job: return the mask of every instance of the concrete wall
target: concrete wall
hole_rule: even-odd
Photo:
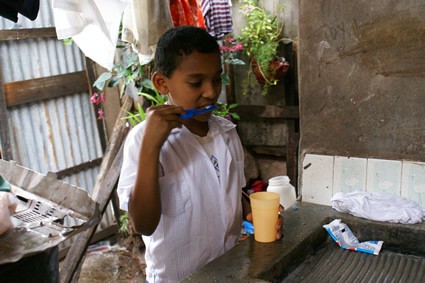
[[[301,121],[301,153],[315,153],[333,155],[380,158],[394,160],[425,161],[425,2],[421,0],[400,1],[396,0],[322,0],[312,1],[300,0],[299,31],[300,40],[299,73],[299,86]]]
[[[356,190],[371,192],[381,191],[404,196],[425,207],[425,61],[425,2],[421,0],[400,1],[392,0],[321,0],[313,1],[299,0],[299,91],[301,132],[299,172],[303,201],[330,205],[330,198],[337,192],[348,192]]]

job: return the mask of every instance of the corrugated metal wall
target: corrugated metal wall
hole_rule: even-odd
[[[56,172],[103,156],[94,109],[90,102],[90,95],[86,93],[77,93],[71,96],[46,100],[40,102],[11,107],[8,110],[9,126],[13,159],[22,165],[44,174],[49,171]],[[39,38],[4,41],[0,41],[0,65],[3,82],[12,82],[69,73],[84,70],[84,56],[75,44],[67,46],[55,38]],[[0,30],[4,30],[24,28],[33,28],[54,27],[54,20],[49,1],[40,1],[40,9],[37,19],[33,22],[20,15],[18,24],[0,17]],[[63,180],[87,190],[91,193],[99,168],[95,167],[65,178]],[[109,208],[99,228],[107,227],[113,224],[114,220],[112,212]]]

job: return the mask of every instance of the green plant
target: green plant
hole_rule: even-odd
[[[128,234],[128,230],[129,220],[128,212],[127,211],[120,215],[119,220],[120,223],[119,230],[121,233],[126,235]]]
[[[165,96],[159,93],[153,86],[151,81],[146,79],[144,83],[149,85],[148,88],[153,90],[155,94],[156,95],[152,95],[148,93],[142,92],[138,94],[143,96],[150,102],[150,106],[159,105],[164,104],[167,100],[167,96]],[[129,120],[129,121],[133,127],[134,126],[146,119],[146,115],[145,111],[139,102],[137,105],[137,109],[133,112],[127,112],[128,114],[129,115],[121,118],[124,119]]]
[[[273,16],[261,7],[259,5],[258,0],[241,0],[241,11],[244,15],[246,21],[246,25],[242,29],[238,39],[243,44],[245,53],[249,57],[251,64],[255,63],[259,68],[259,72],[264,76],[264,82],[259,82],[263,84],[263,95],[267,92],[268,86],[277,84],[278,79],[274,77],[274,69],[270,62],[277,61],[285,62],[285,58],[277,56],[279,43],[282,39],[283,25],[276,16]],[[249,70],[249,77],[251,74],[251,70]]]
[[[237,107],[239,105],[235,103],[229,104],[227,104],[218,102],[216,103],[217,107],[213,112],[216,116],[224,117],[228,119],[235,120],[240,120],[240,119],[239,115],[235,112],[231,112],[231,110]]]
[[[109,87],[115,87],[121,82],[122,82],[120,94],[123,95],[125,89],[129,84],[134,83],[135,87],[137,88],[139,93],[153,93],[152,84],[146,83],[146,80],[148,80],[148,74],[147,70],[151,68],[153,64],[153,61],[147,65],[141,65],[137,54],[131,50],[129,44],[125,44],[117,46],[121,50],[120,54],[120,58],[117,64],[114,65],[112,71],[108,71],[101,74],[93,84],[97,88],[100,90],[104,89],[106,85]]]

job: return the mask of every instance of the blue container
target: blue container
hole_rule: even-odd
[[[9,182],[2,178],[2,176],[0,176],[0,191],[4,191],[9,192],[10,190],[10,186]]]

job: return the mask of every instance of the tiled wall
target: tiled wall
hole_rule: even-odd
[[[425,163],[419,162],[389,160],[366,158],[361,158],[307,154],[303,162],[301,186],[302,198],[303,201],[326,205],[330,205],[330,200],[335,193],[340,192],[349,192],[357,190],[371,192],[381,191],[400,195],[415,201],[420,205],[425,208]]]

